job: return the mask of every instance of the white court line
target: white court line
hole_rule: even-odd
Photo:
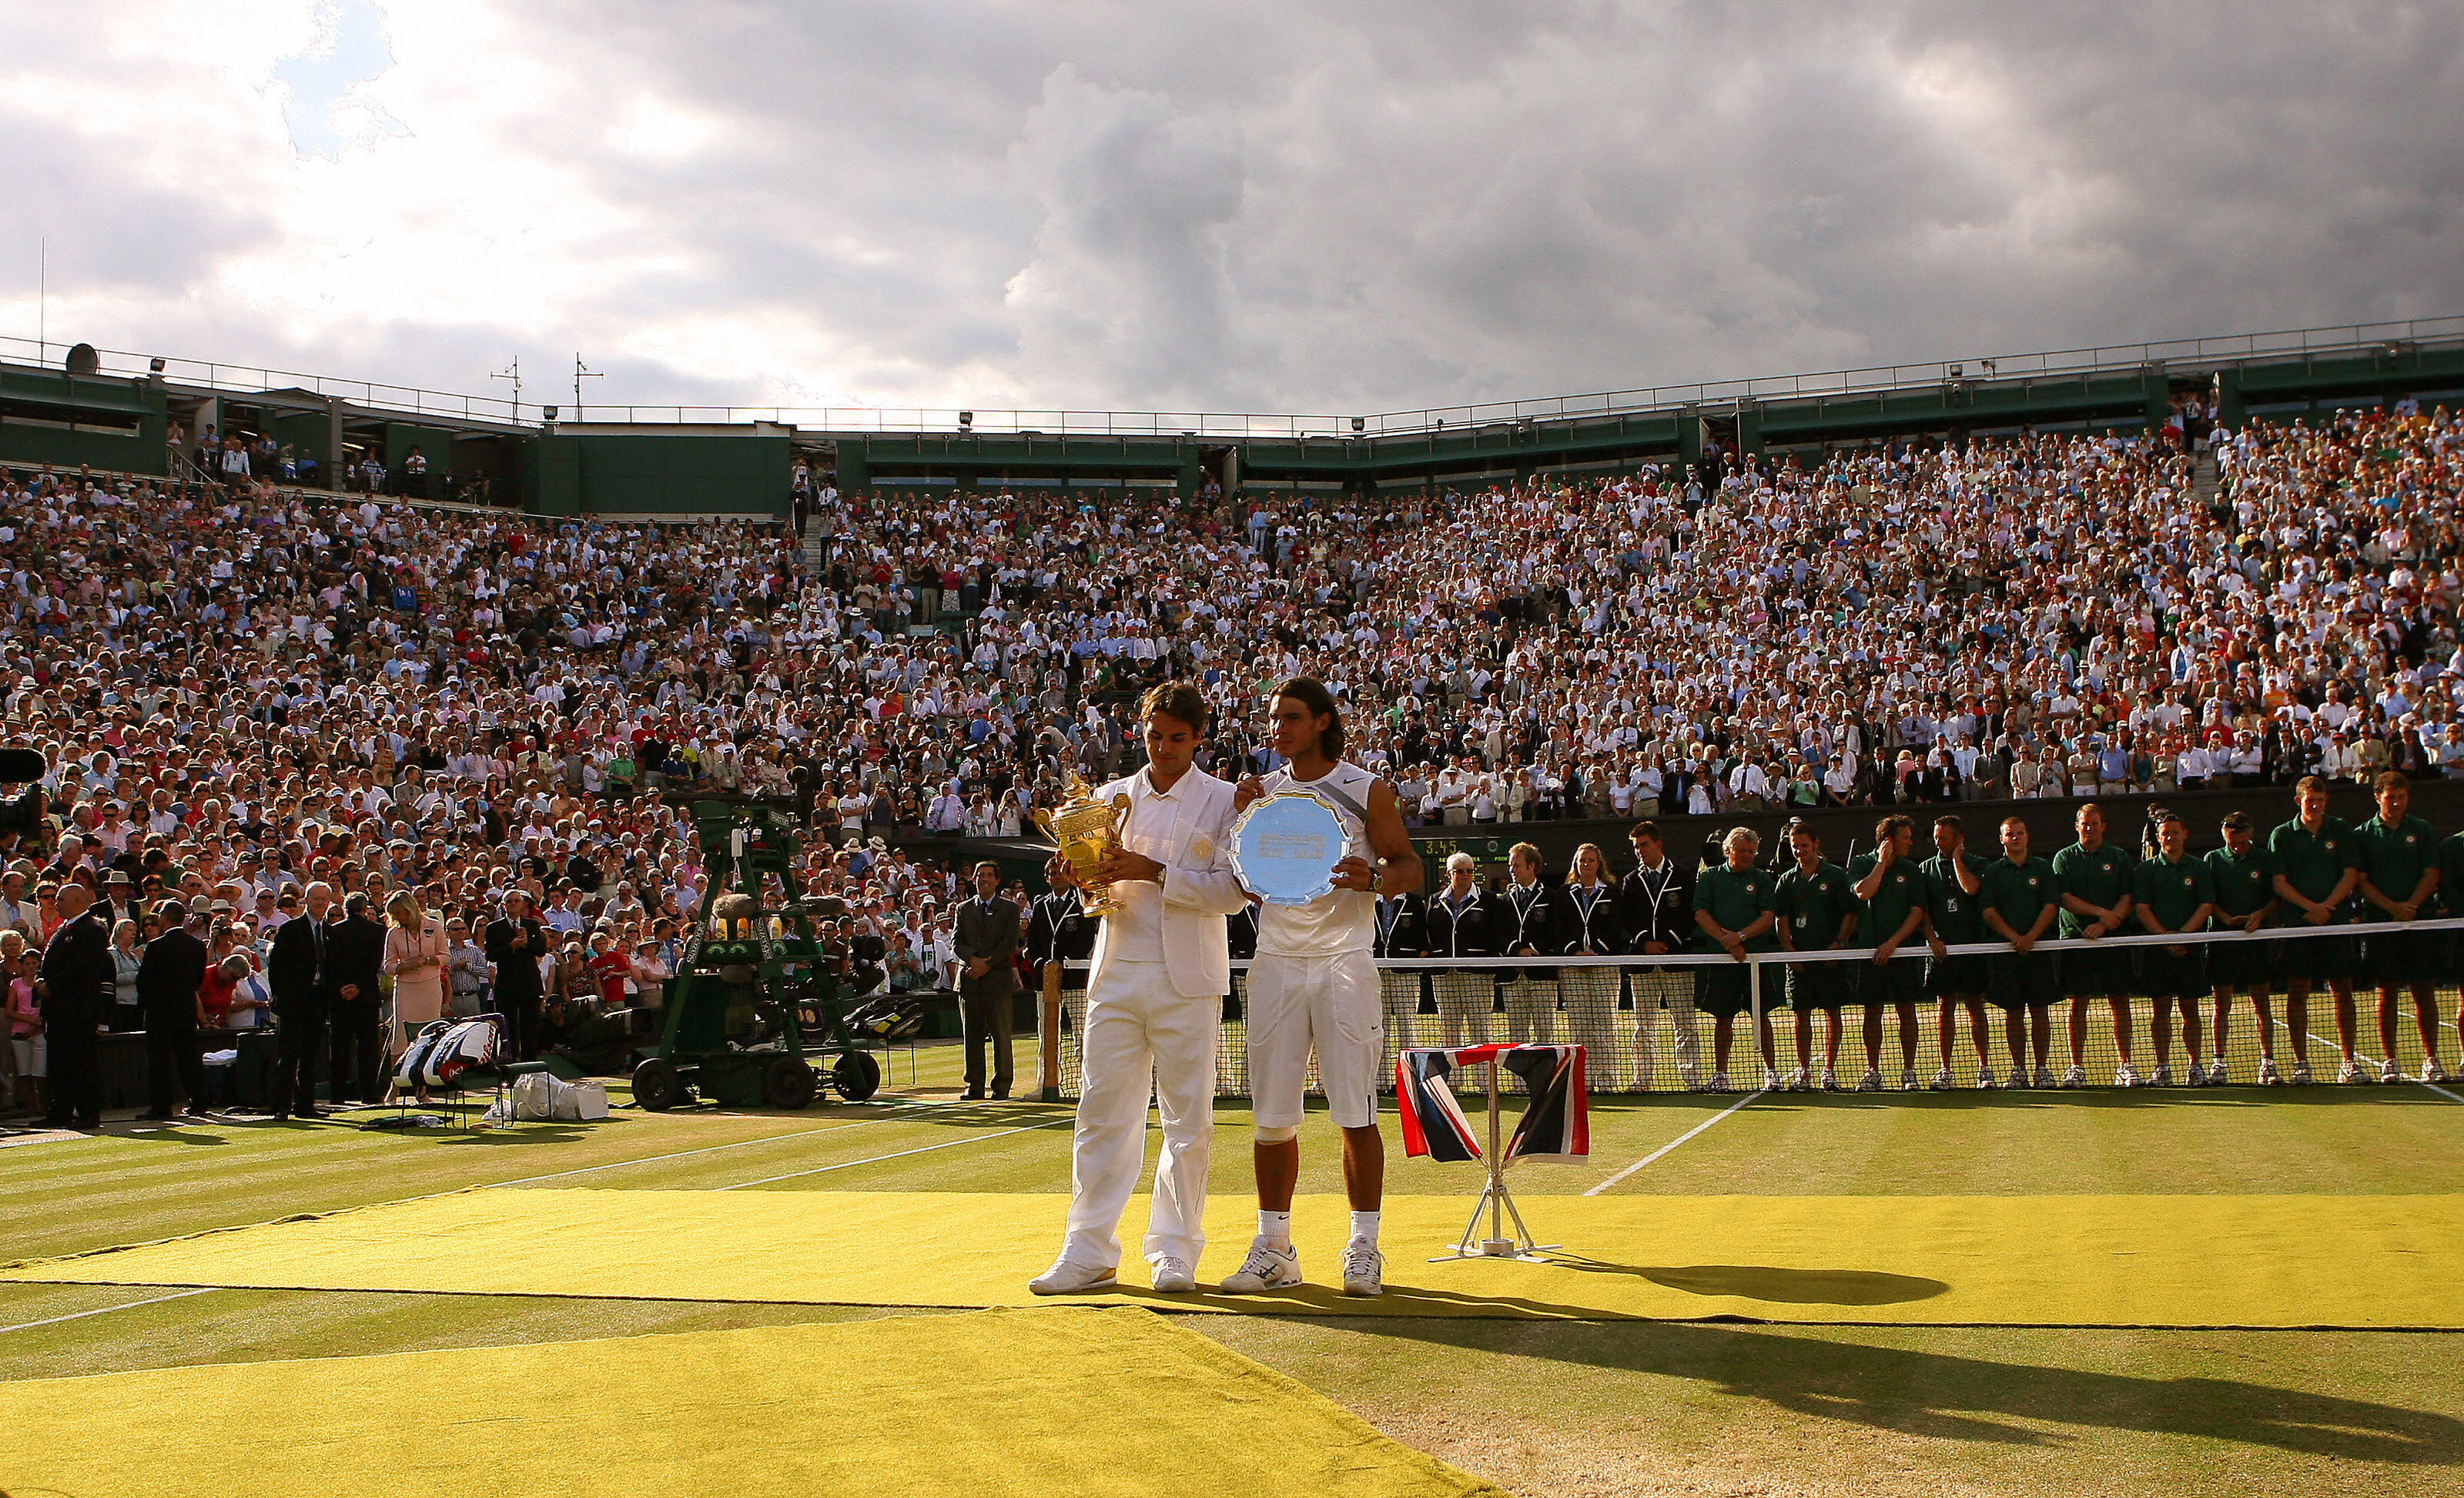
[[[1052,1119],[1043,1123],[986,1134],[858,1160],[845,1162],[715,1188],[721,1191],[734,1190],[889,1160],[1067,1124],[1074,1124],[1075,1116]]]
[[[1666,1155],[1727,1116],[1764,1095],[1766,1089],[1757,1089],[1710,1117],[1704,1120],[1654,1152],[1582,1193],[1586,1197],[1596,1196]]]
[[[0,1333],[19,1332],[121,1311],[214,1292],[222,1287],[208,1287],[183,1290],[170,1294],[0,1328]]]

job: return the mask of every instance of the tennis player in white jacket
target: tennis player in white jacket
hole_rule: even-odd
[[[1160,1115],[1163,1139],[1143,1250],[1155,1290],[1193,1291],[1201,1252],[1221,1002],[1231,984],[1226,918],[1247,901],[1230,868],[1227,833],[1233,815],[1234,786],[1195,766],[1208,713],[1196,687],[1176,681],[1149,690],[1139,704],[1148,765],[1097,790],[1098,800],[1130,797],[1116,849],[1098,875],[1125,908],[1103,920],[1093,950],[1081,1044],[1081,1083],[1073,1143],[1072,1194],[1063,1246],[1054,1266],[1029,1283],[1038,1295],[1113,1289],[1122,1249],[1115,1228],[1142,1170],[1146,1112],[1152,1096]]]

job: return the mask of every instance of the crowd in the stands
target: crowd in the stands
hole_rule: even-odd
[[[522,518],[291,490],[244,462],[166,480],[16,470],[0,478],[0,729],[49,758],[43,799],[67,831],[14,842],[0,908],[18,1071],[37,1069],[43,1025],[33,975],[73,883],[134,920],[110,939],[142,949],[164,901],[179,901],[239,993],[263,976],[274,930],[319,887],[374,925],[408,891],[410,942],[443,941],[437,1003],[451,1011],[503,979],[483,935],[521,895],[549,933],[535,949],[545,993],[572,1004],[650,1002],[705,887],[679,789],[789,796],[812,821],[811,884],[850,897],[907,983],[947,977],[947,915],[965,891],[921,834],[1021,835],[1073,773],[1092,782],[1135,764],[1134,692],[1168,673],[1198,680],[1218,711],[1208,762],[1227,774],[1262,764],[1265,693],[1287,675],[1320,676],[1346,701],[1359,759],[1393,778],[1420,825],[2185,789],[2211,784],[2464,773],[2453,607],[2464,425],[2409,405],[2193,440],[2066,435],[1876,445],[1821,458],[1752,454],[1442,494],[843,491],[814,468],[796,473],[796,526]],[[235,1001],[207,1017],[243,1026],[265,1011]]]

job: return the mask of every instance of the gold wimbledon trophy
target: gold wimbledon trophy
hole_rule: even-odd
[[[1074,879],[1079,883],[1083,910],[1090,915],[1103,916],[1121,913],[1123,906],[1113,897],[1110,886],[1097,884],[1095,871],[1118,844],[1118,827],[1130,809],[1131,800],[1126,793],[1117,793],[1109,804],[1095,800],[1093,790],[1072,772],[1065,788],[1065,799],[1056,807],[1036,809],[1032,816],[1039,827],[1054,840]]]

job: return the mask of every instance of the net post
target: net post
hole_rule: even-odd
[[[1043,963],[1039,1029],[1041,1100],[1047,1103],[1061,1101],[1061,994],[1063,964],[1056,959]]]
[[[1752,1050],[1749,1065],[1760,1065],[1762,1060],[1764,1033],[1763,974],[1764,966],[1761,953],[1748,953],[1750,1033],[1748,1041]]]

